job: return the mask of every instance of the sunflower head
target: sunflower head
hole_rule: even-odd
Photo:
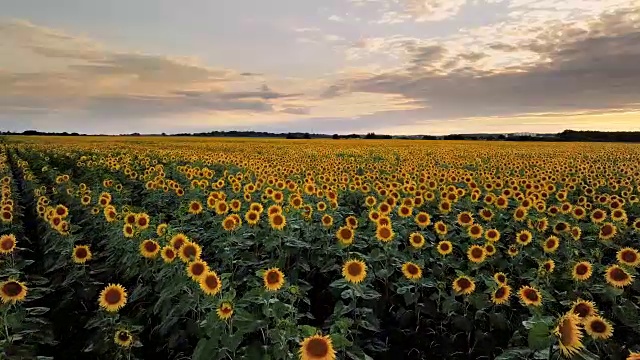
[[[574,265],[572,272],[572,278],[577,281],[584,281],[590,278],[592,274],[592,266],[589,262],[585,261],[581,261]]]
[[[304,339],[300,344],[299,357],[302,360],[336,360],[336,355],[333,347],[331,338],[328,336],[314,335]]]
[[[402,265],[402,270],[403,274],[407,279],[415,281],[420,279],[421,277],[422,279],[422,270],[420,266],[412,262],[407,262]]]
[[[633,281],[633,275],[630,274],[625,270],[621,267],[617,265],[610,265],[606,270],[605,277],[607,282],[611,285],[615,287],[621,288],[630,285]]]
[[[453,284],[453,288],[455,292],[459,295],[468,295],[474,292],[476,287],[475,283],[472,278],[465,276],[460,276],[454,280]]]
[[[148,239],[140,243],[139,250],[141,255],[146,258],[150,259],[154,258],[158,254],[160,250],[160,246],[159,245],[156,241]]]
[[[11,234],[8,234],[0,236],[0,254],[5,254],[12,253],[16,247],[16,245],[17,241],[15,235]]]
[[[420,233],[419,232],[415,232],[409,235],[409,242],[411,246],[415,249],[421,249],[425,244],[425,240],[424,236]]]
[[[621,264],[632,267],[636,267],[640,266],[640,253],[635,249],[628,247],[620,249],[617,253],[617,259]],[[0,243],[1,245],[1,240]]]
[[[126,304],[127,300],[127,294],[125,288],[118,284],[110,284],[102,290],[99,297],[99,305],[107,311],[110,312],[116,312],[120,309]]]
[[[395,235],[395,234],[391,227],[389,226],[377,226],[376,233],[376,238],[380,241],[386,243],[392,241]]]
[[[349,282],[357,284],[363,281],[366,277],[366,272],[367,268],[365,262],[358,260],[348,260],[343,266],[342,273],[345,279]]]
[[[284,278],[284,274],[277,268],[270,268],[264,272],[263,276],[263,280],[265,288],[269,291],[276,291],[280,289],[284,284],[285,279]]]
[[[194,242],[188,241],[183,244],[178,250],[178,254],[181,260],[186,263],[200,258],[202,250],[200,246]]]
[[[18,302],[22,302],[26,298],[27,292],[27,288],[24,283],[12,279],[8,280],[0,283],[0,299],[3,303],[7,303],[12,304]]]
[[[222,288],[222,284],[220,279],[215,271],[208,271],[199,277],[199,283],[200,287],[205,294],[210,295],[215,295],[220,292],[221,288]]]
[[[83,264],[92,259],[92,254],[88,246],[84,245],[78,245],[74,247],[72,256],[74,263],[79,264]]]
[[[511,288],[507,285],[499,285],[497,289],[492,293],[491,298],[492,302],[495,304],[499,305],[507,303],[511,294]]]
[[[222,301],[216,310],[217,316],[218,314],[219,319],[223,320],[228,320],[233,314],[233,305],[231,302],[227,301]]]
[[[592,338],[598,340],[602,340],[610,338],[613,334],[613,327],[611,323],[607,320],[597,315],[593,315],[588,317],[583,320],[584,329]]]
[[[442,240],[444,241],[440,241],[437,245],[437,249],[438,253],[444,256],[450,254],[453,250],[453,248],[452,243],[446,240]]]
[[[569,358],[580,351],[584,346],[581,340],[583,336],[580,327],[579,329],[580,319],[575,314],[567,313],[559,319],[556,327],[554,333],[558,339],[559,343],[559,347],[563,355]]]
[[[470,261],[474,263],[481,263],[486,259],[486,255],[487,255],[484,247],[482,246],[477,245],[473,245],[471,246],[470,246],[467,252],[467,256]]]
[[[542,303],[542,296],[540,292],[536,289],[532,287],[528,286],[523,286],[519,291],[519,295],[520,299],[525,305],[532,306],[540,306]]]
[[[581,321],[588,317],[592,316],[597,315],[598,311],[594,302],[586,300],[578,299],[573,303],[573,305],[570,312],[576,315]]]
[[[499,273],[495,273],[493,277],[497,284],[498,283],[500,285],[506,285],[507,283],[507,278],[505,274],[501,272],[497,272]]]
[[[195,281],[199,281],[199,280],[205,273],[209,271],[209,269],[207,263],[201,260],[196,260],[187,264],[187,268],[186,270],[188,275]]]
[[[172,246],[168,245],[168,246],[163,247],[161,251],[161,256],[163,260],[165,263],[169,263],[173,262],[173,261],[177,255],[176,251]]]
[[[130,332],[126,330],[117,330],[114,337],[114,342],[119,346],[127,348],[131,346],[133,342],[133,338]]]

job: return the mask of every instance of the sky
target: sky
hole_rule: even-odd
[[[170,133],[221,130],[248,130],[277,132],[423,134],[536,132],[545,133],[572,130],[640,131],[640,0],[181,0],[57,0],[0,0],[0,130],[22,131],[28,129],[90,133]]]

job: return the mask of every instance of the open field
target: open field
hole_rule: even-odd
[[[640,259],[640,146],[622,144],[332,140],[290,140],[117,137],[6,137],[0,156],[2,195],[0,231],[0,348],[7,359],[131,359],[502,359],[640,359],[629,354],[640,351],[640,282],[636,280]]]

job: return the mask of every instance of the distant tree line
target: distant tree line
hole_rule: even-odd
[[[372,139],[395,139],[418,140],[474,140],[497,141],[518,141],[573,142],[640,142],[640,132],[611,132],[566,130],[556,134],[453,134],[441,136],[426,135],[396,136],[375,133],[371,132],[363,135],[357,134],[340,135],[336,134],[331,135],[323,134],[294,132],[284,133],[278,133],[251,131],[216,131],[195,133],[161,134],[142,134],[138,133],[122,134],[118,136],[160,136],[183,137],[232,137],[265,138],[304,139]],[[85,134],[62,132],[44,132],[33,130],[29,130],[21,132],[0,131],[0,135],[17,135],[58,136],[89,136]],[[108,136],[100,134],[90,136]]]

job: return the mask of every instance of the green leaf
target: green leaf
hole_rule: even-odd
[[[528,342],[529,348],[536,350],[542,350],[547,348],[551,344],[550,331],[549,327],[543,322],[536,322],[529,331],[528,338]]]

